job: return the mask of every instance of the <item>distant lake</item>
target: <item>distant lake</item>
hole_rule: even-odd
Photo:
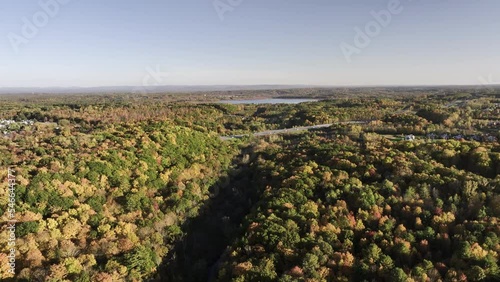
[[[236,105],[237,104],[296,104],[306,102],[313,102],[320,101],[317,99],[294,99],[282,98],[284,99],[278,98],[272,98],[270,99],[262,99],[240,100],[222,100],[217,103],[219,103]]]

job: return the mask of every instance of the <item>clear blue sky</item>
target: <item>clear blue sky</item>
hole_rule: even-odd
[[[160,81],[163,85],[278,84],[354,85],[479,84],[479,77],[491,77],[500,82],[500,0],[401,0],[402,13],[393,15],[390,24],[382,29],[360,53],[353,56],[351,63],[347,62],[340,47],[342,42],[354,45],[355,27],[363,28],[373,18],[370,12],[386,9],[390,0],[245,0],[231,11],[224,14],[224,20],[220,19],[211,0],[73,0],[59,7],[59,11],[33,37],[18,45],[18,52],[11,46],[12,34],[22,36],[23,16],[32,21],[37,12],[43,11],[38,0],[4,0],[0,9],[0,87],[71,86],[102,86],[141,85],[149,67],[169,74]],[[218,0],[225,4],[229,0]]]

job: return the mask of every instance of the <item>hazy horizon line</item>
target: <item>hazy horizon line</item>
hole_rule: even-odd
[[[484,86],[482,87],[491,86],[500,86],[500,83],[496,84],[484,84],[478,83],[476,84],[370,84],[366,85],[362,84],[329,85],[317,84],[178,84],[164,85],[146,86],[124,85],[111,85],[89,86],[0,86],[0,89],[48,89],[52,88],[59,89],[63,88],[68,89],[76,88],[81,89],[104,88],[142,88],[146,89],[176,87],[267,87],[265,86],[274,87],[300,87],[325,88],[348,87],[425,87],[434,87],[457,86]]]
[[[70,87],[62,86],[28,87],[0,87],[0,95],[46,95],[55,94],[59,95],[70,94],[147,94],[174,93],[198,93],[220,91],[230,92],[233,91],[261,91],[284,90],[311,89],[333,89],[386,88],[441,88],[445,89],[460,88],[475,89],[482,88],[486,90],[492,90],[500,88],[500,84],[440,84],[436,85],[430,84],[412,85],[408,84],[396,85],[332,85],[282,84],[262,84],[240,85],[222,84],[220,85],[181,85],[143,86],[92,86],[88,87],[74,86]]]

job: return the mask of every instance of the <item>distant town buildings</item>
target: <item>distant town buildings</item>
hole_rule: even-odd
[[[36,121],[32,120],[24,120],[20,121],[10,120],[0,120],[0,131],[1,129],[4,136],[9,134],[9,133],[13,131],[17,131],[20,127],[21,126],[33,125]]]
[[[460,134],[453,135],[448,133],[436,134],[438,133],[428,133],[426,137],[431,140],[442,139],[447,140],[451,139],[458,140],[463,140],[483,142],[497,142],[498,138],[492,135],[488,134],[474,134],[470,135]]]
[[[412,134],[408,135],[406,135],[405,138],[406,141],[414,141],[415,140],[415,136]]]

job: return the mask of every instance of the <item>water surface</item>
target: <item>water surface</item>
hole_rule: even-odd
[[[318,101],[320,100],[316,99],[294,98],[272,98],[268,99],[260,99],[238,100],[222,100],[218,102],[220,103],[227,104],[231,104],[235,105],[240,104],[296,104],[306,102],[314,102]]]

